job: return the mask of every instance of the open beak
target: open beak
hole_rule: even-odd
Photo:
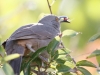
[[[64,22],[70,23],[72,21],[70,19],[65,17],[64,20]]]

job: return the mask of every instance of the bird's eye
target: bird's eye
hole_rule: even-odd
[[[59,19],[57,16],[55,19],[58,23]]]

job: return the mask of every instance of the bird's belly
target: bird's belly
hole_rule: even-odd
[[[31,45],[32,49],[36,50],[35,51],[42,47],[47,46],[50,42],[52,39],[40,40],[42,39],[28,39],[26,40],[18,40],[18,42],[17,43],[25,48],[24,56],[25,54],[25,56],[31,52],[32,51],[28,49],[26,45],[27,44]]]

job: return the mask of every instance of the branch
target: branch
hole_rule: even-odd
[[[51,5],[49,4],[49,0],[47,0],[48,6],[51,14],[52,14]]]

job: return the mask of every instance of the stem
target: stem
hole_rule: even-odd
[[[49,4],[49,0],[47,0],[48,6],[51,14],[52,14],[51,5]]]

